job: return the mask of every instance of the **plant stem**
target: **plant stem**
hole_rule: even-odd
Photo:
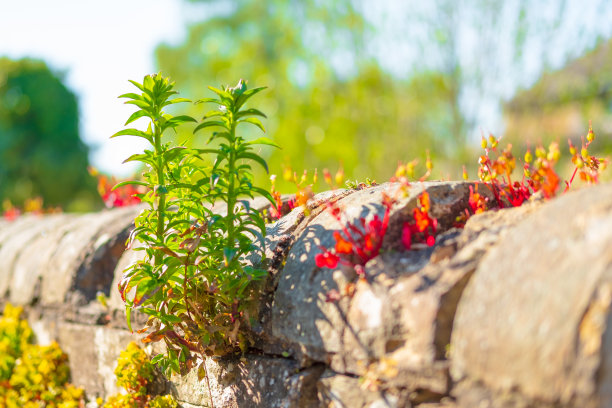
[[[154,125],[154,133],[155,151],[157,158],[157,179],[158,187],[164,185],[165,181],[163,167],[164,166],[162,153],[161,140],[161,132],[155,120]],[[156,230],[157,240],[163,243],[164,241],[164,233],[166,198],[166,193],[157,188],[156,192],[159,197],[157,208],[157,228]],[[157,266],[161,264],[163,260],[163,255],[161,251],[157,251],[155,258],[155,265]]]
[[[236,138],[235,133],[236,126],[233,115],[230,116],[231,126],[230,132],[231,146],[228,162],[228,172],[229,182],[228,186],[227,213],[227,244],[229,248],[233,249],[234,245],[234,208],[236,203],[236,199],[234,191],[235,173]]]

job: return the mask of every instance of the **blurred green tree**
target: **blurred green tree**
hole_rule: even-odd
[[[231,84],[242,78],[249,80],[251,86],[267,86],[271,88],[260,97],[261,110],[269,116],[265,127],[283,150],[272,154],[269,160],[272,171],[279,172],[287,163],[297,170],[328,167],[333,170],[343,163],[347,176],[361,179],[374,176],[386,179],[390,176],[399,160],[408,161],[420,155],[422,165],[426,149],[444,157],[456,157],[452,148],[458,145],[445,136],[452,133],[452,107],[448,93],[454,92],[444,74],[425,72],[403,81],[384,72],[373,58],[367,58],[364,54],[366,22],[350,0],[327,2],[308,0],[298,2],[243,0],[191,0],[200,4],[213,16],[190,26],[185,42],[177,46],[161,45],[156,52],[159,68],[174,79],[187,97],[198,98],[208,95],[207,84]],[[205,112],[205,108],[196,105],[190,113],[198,117]],[[188,136],[179,134],[179,139],[184,140]]]
[[[0,58],[0,202],[9,199],[13,204],[21,206],[26,199],[41,196],[46,206],[60,206],[66,210],[74,209],[79,210],[90,209],[101,200],[97,197],[95,180],[88,174],[88,148],[79,137],[79,120],[76,96],[62,82],[61,78],[52,72],[43,61],[24,59],[16,61],[6,58]]]

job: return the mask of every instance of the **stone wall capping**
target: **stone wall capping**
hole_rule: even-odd
[[[211,389],[193,373],[171,378],[164,386],[185,408],[222,407],[313,407],[524,408],[612,408],[612,183],[579,189],[549,201],[535,199],[518,208],[493,210],[471,217],[462,229],[457,227],[457,218],[466,208],[470,190],[477,182],[414,182],[404,195],[398,183],[386,183],[358,190],[334,190],[315,195],[305,208],[297,208],[267,226],[266,254],[269,277],[262,285],[258,322],[252,328],[257,344],[244,355],[206,360]],[[123,305],[116,289],[124,268],[142,258],[143,252],[124,248],[140,206],[92,213],[24,216],[12,222],[0,220],[0,303],[22,304],[40,343],[58,342],[69,355],[73,383],[84,388],[90,397],[104,397],[118,391],[112,374],[120,351],[140,336],[126,330]],[[358,280],[350,267],[318,268],[313,258],[325,247],[332,247],[340,225],[329,213],[327,203],[333,200],[343,211],[344,223],[383,215],[383,193],[396,197],[381,254],[364,265],[368,280]],[[432,216],[438,219],[439,231],[435,246],[404,250],[400,240],[403,223],[409,221],[422,191],[429,192]],[[334,302],[327,301],[329,291],[350,288],[351,295]],[[252,201],[252,208],[264,209],[268,204],[260,198]],[[494,199],[487,187],[479,183],[478,192]],[[107,306],[96,301],[96,293],[108,296]],[[135,326],[143,322],[145,317],[134,314]],[[226,211],[221,203],[213,211]]]

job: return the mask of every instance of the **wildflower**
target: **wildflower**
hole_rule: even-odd
[[[418,207],[413,210],[413,223],[408,222],[404,223],[402,230],[402,243],[405,249],[411,249],[413,237],[422,237],[423,241],[429,246],[433,246],[435,243],[435,235],[437,231],[437,220],[431,217],[429,214],[431,204],[429,194],[425,191],[418,197]]]
[[[324,252],[316,255],[315,260],[316,265],[320,268],[324,267],[331,268],[335,268],[339,261],[339,257],[329,251]]]

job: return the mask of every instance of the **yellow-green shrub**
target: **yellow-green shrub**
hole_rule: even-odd
[[[0,406],[8,408],[78,408],[84,405],[84,394],[83,390],[67,383],[70,375],[67,356],[55,342],[46,347],[32,344],[34,337],[33,333],[27,322],[21,318],[22,308],[7,304],[0,320]]]
[[[125,394],[120,394],[109,397],[103,407],[106,408],[177,408],[178,405],[171,395],[151,397],[148,393],[148,386],[152,383],[155,373],[154,365],[150,361],[145,352],[136,343],[132,342],[120,354],[115,374],[117,378],[117,385],[122,387],[129,393]]]

